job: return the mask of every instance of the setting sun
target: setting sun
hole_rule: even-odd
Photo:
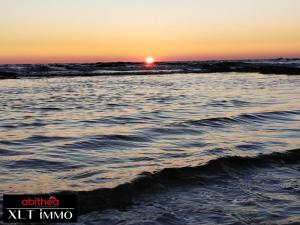
[[[153,64],[154,62],[154,58],[152,57],[147,57],[145,61],[146,64]]]

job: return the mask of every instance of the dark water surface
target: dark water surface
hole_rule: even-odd
[[[129,207],[124,210],[108,210],[101,213],[92,213],[79,217],[79,224],[94,224],[109,225],[113,224],[132,225],[158,225],[162,224],[167,225],[232,224],[240,225],[257,224],[285,224],[296,225],[300,224],[300,183],[299,179],[300,173],[299,166],[292,165],[284,166],[272,166],[260,168],[252,167],[237,170],[228,167],[226,173],[214,174],[213,178],[187,184],[163,188],[157,193],[144,195],[143,197],[136,200],[134,205]]]
[[[1,105],[0,110],[0,193],[41,192],[49,192],[65,190],[92,190],[105,187],[111,187],[131,181],[143,172],[159,171],[166,168],[193,166],[204,164],[213,159],[222,158],[226,156],[255,157],[259,154],[281,153],[300,147],[300,76],[270,75],[230,73],[215,73],[211,74],[183,74],[140,76],[114,76],[36,79],[0,80]],[[206,184],[179,186],[145,198],[127,212],[111,211],[96,215],[90,214],[81,218],[81,223],[91,218],[91,223],[102,220],[102,224],[203,224],[225,223],[232,224],[246,224],[265,221],[279,221],[289,223],[298,221],[300,212],[300,202],[299,165],[283,165],[249,168],[242,171],[232,169],[230,180],[217,176]],[[129,223],[132,217],[137,218],[135,222]],[[285,186],[293,188],[284,190]]]

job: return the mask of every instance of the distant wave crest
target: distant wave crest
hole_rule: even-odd
[[[140,75],[163,74],[186,73],[202,73],[225,72],[257,72],[265,74],[281,74],[300,75],[300,59],[277,59],[275,60],[261,60],[227,61],[198,61],[176,62],[159,62],[150,66],[143,63],[123,62],[104,63],[76,64],[30,64],[8,65],[0,65],[0,78],[4,79],[7,78],[36,77],[71,76],[90,76],[113,75]]]

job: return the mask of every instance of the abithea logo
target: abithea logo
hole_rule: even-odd
[[[9,223],[15,223],[38,222],[51,222],[60,223],[77,222],[77,196],[72,194],[55,194],[51,195],[3,195],[3,221]]]

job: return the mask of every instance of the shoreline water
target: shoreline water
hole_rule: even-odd
[[[298,163],[294,164],[285,164],[279,162],[277,163],[272,163],[268,166],[261,164],[236,170],[226,166],[222,168],[223,172],[199,179],[183,185],[174,183],[171,187],[167,185],[161,185],[157,188],[134,199],[132,204],[113,209],[108,209],[101,212],[92,212],[79,216],[79,224],[99,224],[103,225],[116,224],[132,225],[149,224],[161,225],[170,224],[178,225],[193,224],[259,224],[294,225],[299,224],[300,219],[299,210],[300,206],[299,201],[299,182],[298,178],[300,173]]]
[[[166,168],[160,171],[152,173],[147,172],[143,173],[134,180],[124,184],[122,184],[114,188],[106,188],[89,191],[69,192],[67,191],[58,193],[74,193],[78,194],[79,200],[79,215],[95,211],[100,212],[109,209],[123,209],[133,204],[134,200],[143,195],[155,192],[159,192],[160,189],[175,186],[199,184],[204,185],[207,183],[211,182],[218,177],[222,177],[223,179],[230,178],[234,171],[242,172],[243,170],[247,170],[255,168],[263,168],[272,166],[289,165],[299,165],[300,161],[300,148],[283,152],[276,152],[269,154],[262,154],[255,157],[248,157],[230,156],[216,159],[210,161],[205,164],[194,167],[170,168]]]
[[[60,193],[65,190],[79,195],[80,209],[79,224],[179,224],[209,224],[226,222],[227,224],[260,223],[265,221],[285,224],[298,219],[297,213],[300,206],[300,202],[297,194],[299,190],[299,123],[300,119],[299,90],[300,83],[299,76],[272,75],[267,76],[254,73],[211,73],[207,74],[176,74],[167,76],[89,77],[77,77],[70,79],[58,77],[51,79],[22,79],[14,80],[6,79],[0,81],[2,100],[0,131],[1,174],[1,193]]]
[[[267,221],[272,224],[297,224],[300,215],[292,217],[283,213],[288,207],[290,215],[297,210],[297,202],[276,195],[272,189],[279,188],[285,191],[285,195],[295,196],[300,190],[296,179],[300,172],[299,168],[300,160],[300,149],[292,150],[267,154],[261,154],[254,157],[246,157],[232,156],[215,159],[196,167],[168,168],[152,173],[144,173],[131,182],[125,183],[114,188],[104,188],[91,191],[63,191],[48,194],[76,194],[78,198],[78,207],[79,225],[88,222],[92,224],[109,224],[116,221],[121,221],[125,224],[140,224],[144,222],[158,222],[163,218],[173,224],[188,224],[188,219],[193,220],[198,218],[190,212],[183,218],[179,218],[176,211],[182,211],[180,204],[191,204],[185,207],[196,209],[201,206],[202,210],[197,213],[201,222],[206,223],[217,221],[225,223],[246,221],[259,224]],[[281,207],[281,213],[278,209],[269,207],[267,212],[259,211],[253,213],[254,207],[260,207],[263,204],[275,202],[286,202]],[[236,213],[228,217],[225,212],[232,210]],[[253,180],[252,184],[244,184],[246,178]],[[266,190],[259,193],[255,189],[260,186]],[[265,179],[262,173],[270,173],[271,177]],[[218,207],[219,213],[214,212],[213,207]],[[236,191],[229,194],[227,189]],[[133,218],[131,213],[135,213],[139,213]],[[168,203],[170,208],[163,209]],[[287,179],[287,183],[278,179]],[[239,211],[245,207],[248,211]],[[264,183],[260,183],[260,179],[264,179]],[[217,202],[224,202],[219,206]],[[248,200],[244,195],[249,195]],[[157,214],[151,214],[154,210]],[[269,183],[271,178],[273,184]],[[238,184],[239,180],[244,182]],[[240,198],[244,200],[235,201]],[[183,203],[181,198],[185,199]]]

